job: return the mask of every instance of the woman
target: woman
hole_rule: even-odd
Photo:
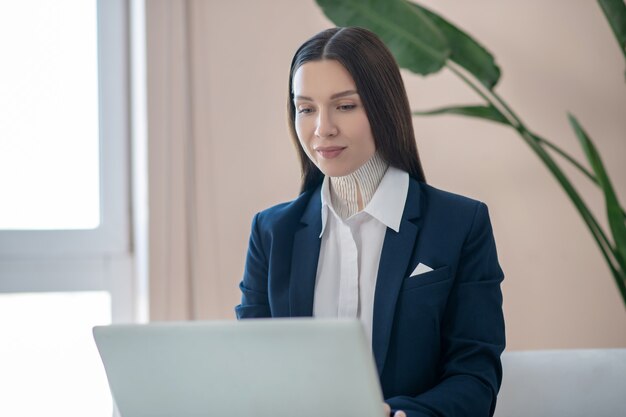
[[[288,114],[290,130],[300,158],[303,173],[301,195],[294,200],[268,209],[254,216],[244,276],[241,283],[242,301],[236,308],[237,318],[314,316],[319,317],[351,317],[361,319],[371,343],[385,400],[393,410],[402,410],[408,416],[492,416],[501,379],[500,355],[505,343],[500,284],[503,277],[485,204],[427,186],[415,144],[408,100],[396,61],[376,35],[362,28],[333,28],[315,35],[300,47],[293,58],[289,80]]]

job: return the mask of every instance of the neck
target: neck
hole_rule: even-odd
[[[348,175],[339,177],[331,177],[330,181],[331,201],[334,209],[341,218],[345,219],[362,210],[369,203],[385,173],[389,165],[382,159],[378,153],[375,153],[373,157],[354,172]]]

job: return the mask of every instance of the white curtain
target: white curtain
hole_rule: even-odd
[[[211,199],[212,184],[216,177],[212,171],[209,121],[206,112],[206,87],[202,75],[206,52],[202,50],[201,27],[194,20],[194,8],[201,7],[201,3],[188,0],[153,0],[145,2],[146,22],[147,124],[148,221],[147,225],[149,320],[184,320],[220,318],[230,309],[221,305],[220,283],[217,278],[218,264],[214,209]]]

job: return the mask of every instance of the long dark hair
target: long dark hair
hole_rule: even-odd
[[[317,34],[302,44],[293,57],[289,77],[288,114],[289,129],[300,158],[302,174],[301,192],[317,187],[323,179],[323,174],[308,157],[300,145],[295,128],[295,108],[293,90],[293,77],[298,68],[306,62],[327,59],[335,60],[342,64],[352,76],[369,121],[377,151],[384,160],[392,166],[408,172],[410,176],[419,181],[425,182],[425,177],[416,146],[410,108],[403,81],[397,64],[392,54],[378,37],[368,30],[357,27],[327,29]]]

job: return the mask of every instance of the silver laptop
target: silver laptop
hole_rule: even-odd
[[[141,325],[115,325],[94,327],[94,336],[103,361],[112,394],[122,417],[163,416],[171,417],[228,416],[263,417],[306,417],[335,416],[384,417],[383,399],[373,358],[361,325],[358,321],[306,319],[256,319],[243,321],[165,323]]]

